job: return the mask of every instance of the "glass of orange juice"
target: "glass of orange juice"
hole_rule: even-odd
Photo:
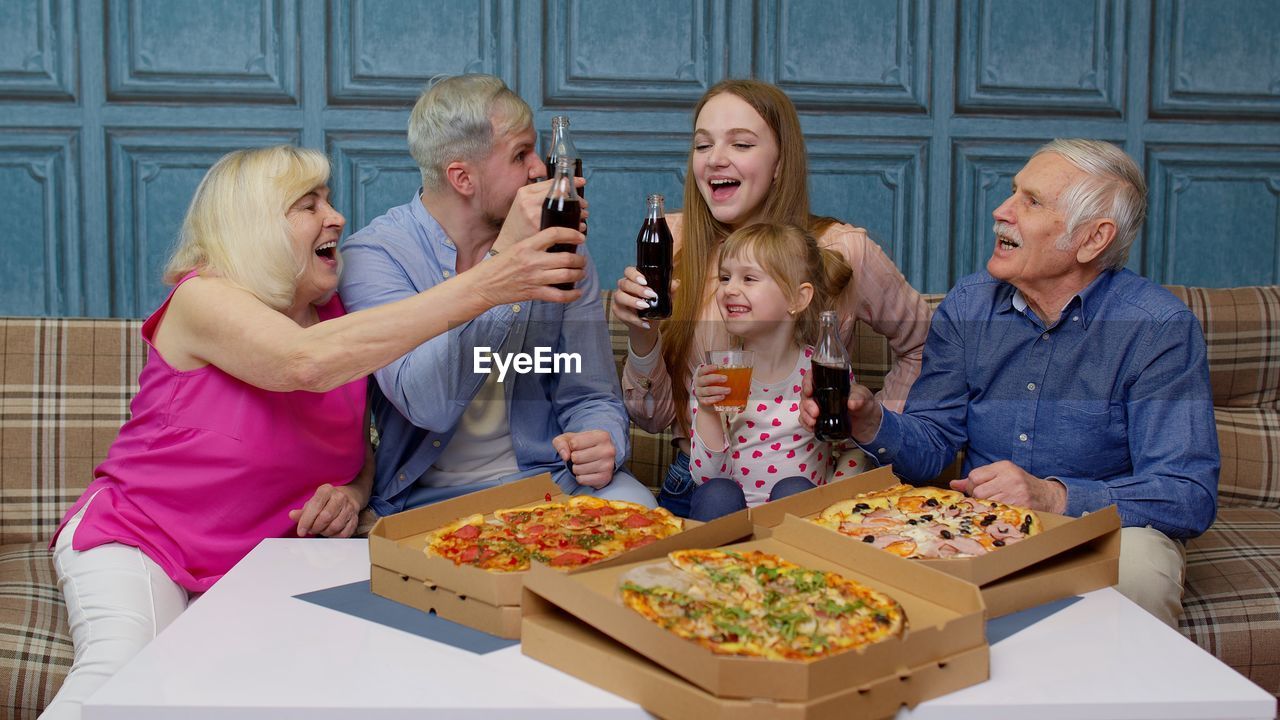
[[[706,352],[706,364],[716,367],[717,374],[726,376],[729,393],[724,399],[714,405],[714,409],[719,412],[741,412],[746,409],[750,390],[753,359],[753,352],[742,350],[720,350]]]

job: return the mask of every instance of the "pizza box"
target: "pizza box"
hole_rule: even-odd
[[[1044,528],[1043,532],[984,556],[916,561],[983,587],[989,617],[995,617],[1075,593],[1084,592],[1115,584],[1118,574],[1120,517],[1114,505],[1077,518],[1042,512],[1037,513]],[[758,536],[766,535],[788,515],[806,518],[814,517],[831,504],[870,491],[882,489],[900,483],[889,465],[753,508],[749,512]],[[1003,587],[999,599],[987,596],[988,590],[994,592],[997,581],[1021,573],[1021,580],[1036,574],[1037,592],[1019,600]],[[1072,564],[1046,563],[1049,559],[1077,548],[1085,548]],[[851,544],[864,544],[829,529]],[[1090,573],[1078,573],[1082,563],[1090,567]]]
[[[495,573],[469,566],[460,566],[447,559],[425,555],[426,535],[440,526],[472,514],[487,514],[496,509],[569,499],[546,473],[381,518],[369,534],[372,592],[487,632],[512,639],[519,637],[518,611],[525,572]],[[590,567],[658,557],[686,545],[679,539],[688,536],[687,541],[712,547],[748,536],[752,530],[746,510],[706,524],[685,520],[685,532],[623,553]],[[372,583],[373,575],[378,574],[381,582]],[[388,573],[374,573],[379,567]]]
[[[891,595],[903,606],[909,628],[905,636],[809,662],[717,655],[654,624],[620,602],[616,589],[621,575],[648,560],[604,567],[593,566],[568,576],[543,566],[533,567],[526,579],[526,603],[543,610],[549,602],[703,691],[719,698],[797,702],[805,703],[891,678],[905,690],[912,668],[925,668],[955,656],[979,650],[985,671],[971,682],[985,678],[986,643],[982,601],[977,586],[933,569],[866,546],[851,546],[825,529],[794,517],[785,519],[770,537],[726,546],[724,550],[769,552],[804,567],[832,571]],[[545,603],[536,604],[530,599],[534,594]]]
[[[903,704],[913,708],[918,703],[985,681],[989,676],[988,648],[984,645],[863,684],[851,684],[836,692],[807,701],[783,701],[757,698],[735,699],[717,697],[587,625],[532,593],[525,606],[521,646],[524,654],[638,704],[659,717],[710,720],[840,720],[851,718],[892,718]]]
[[[519,639],[521,630],[521,609],[519,605],[495,606],[468,597],[462,596],[429,582],[419,581],[401,573],[374,565],[371,569],[370,578],[372,592],[388,599],[446,618],[463,625],[503,638]]]

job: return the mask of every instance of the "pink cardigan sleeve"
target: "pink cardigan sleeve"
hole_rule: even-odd
[[[885,407],[896,412],[901,412],[911,387],[920,372],[923,348],[928,332],[931,310],[917,291],[910,285],[894,263],[862,229],[845,224],[835,224],[824,232],[820,242],[823,246],[843,253],[853,269],[853,277],[840,302],[842,319],[856,318],[887,339],[894,356],[893,366],[885,378],[884,388],[877,396]],[[851,356],[855,340],[851,321],[846,329]]]
[[[661,433],[676,420],[670,375],[661,356],[662,344],[661,337],[653,350],[656,355],[650,369],[644,370],[638,368],[629,350],[624,366],[622,380],[624,403],[632,420],[637,426],[650,433]],[[670,213],[666,216],[674,241],[674,251],[678,252],[682,242],[682,214]]]

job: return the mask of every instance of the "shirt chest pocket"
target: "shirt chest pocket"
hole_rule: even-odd
[[[1093,401],[1072,400],[1059,403],[1052,409],[1054,416],[1053,464],[1062,466],[1064,475],[1083,478],[1104,478],[1131,472],[1131,460],[1128,445],[1126,416],[1124,405],[1103,400]]]
[[[169,427],[210,431],[238,440],[242,439],[245,407],[245,393],[239,388],[221,386],[211,377],[201,377],[197,375],[177,384],[169,404],[166,422]]]

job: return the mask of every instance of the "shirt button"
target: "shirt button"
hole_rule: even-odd
[[[1077,322],[1079,320],[1079,316],[1077,315],[1075,315],[1071,318],[1073,322]]]
[[[512,312],[516,313],[520,312],[521,307],[518,304],[516,305],[511,306]]]
[[[1044,340],[1048,340],[1050,336],[1049,337],[1049,333],[1046,332],[1041,335],[1041,339]]]
[[[877,449],[877,453],[879,454],[883,454],[886,452],[886,448],[882,447]]]
[[[443,276],[447,278],[451,276],[451,272],[447,270],[446,270],[444,271],[443,272]]]
[[[1026,387],[1030,391],[1034,391],[1036,387],[1035,382],[1030,382],[1032,383],[1028,383]]]
[[[402,481],[406,480],[406,476],[404,473],[400,473],[398,477],[399,480]]]
[[[1028,435],[1025,433],[1021,433],[1018,437],[1021,442],[1026,442],[1028,439]]]
[[[432,443],[433,447],[437,448],[441,446],[441,442],[438,440],[434,440]],[[1024,438],[1025,440],[1025,435]]]

